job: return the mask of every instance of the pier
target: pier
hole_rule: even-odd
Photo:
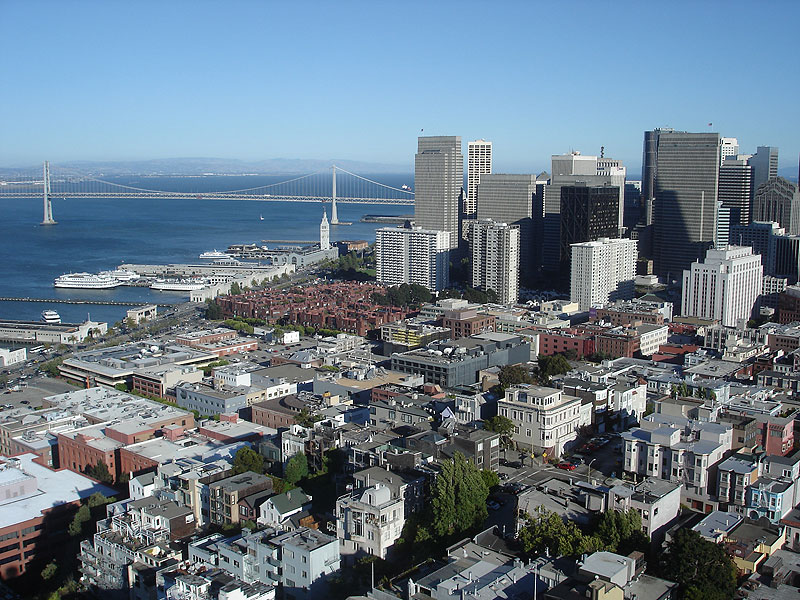
[[[142,306],[155,303],[149,302],[106,301],[100,300],[85,300],[45,298],[15,297],[0,297],[0,301],[7,302],[31,302],[48,303],[71,304],[99,305],[118,306]],[[160,307],[171,307],[182,302],[175,303],[168,303],[156,304]]]

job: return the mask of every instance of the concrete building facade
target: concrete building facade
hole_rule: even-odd
[[[599,240],[572,245],[570,280],[571,300],[578,303],[581,310],[605,306],[610,300],[623,300],[633,298],[634,288],[634,279],[636,275],[637,240],[600,238]]]
[[[472,252],[472,286],[479,289],[496,291],[499,304],[511,304],[516,303],[519,293],[520,237],[519,225],[510,225],[489,220],[477,220],[470,228],[470,240]]]
[[[376,229],[376,243],[377,281],[386,285],[419,284],[433,291],[442,290],[449,286],[449,264],[452,233],[447,231],[405,227]]]
[[[417,226],[429,230],[449,232],[448,248],[457,248],[460,237],[460,217],[461,213],[460,200],[462,194],[464,162],[461,148],[462,144],[460,136],[431,136],[418,138],[418,151],[415,157],[415,206],[414,219]]]

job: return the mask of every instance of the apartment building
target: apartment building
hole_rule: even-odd
[[[377,483],[368,487],[358,488],[338,499],[336,504],[337,530],[341,555],[351,562],[358,555],[365,554],[385,559],[394,542],[400,537],[405,521],[404,499],[399,497],[393,498],[390,489],[381,483]]]

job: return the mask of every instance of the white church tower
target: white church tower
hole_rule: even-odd
[[[330,228],[329,223],[327,217],[326,208],[323,211],[323,216],[322,220],[320,224],[320,250],[330,250]]]

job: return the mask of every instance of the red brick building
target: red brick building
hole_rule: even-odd
[[[282,404],[281,399],[275,398],[251,405],[251,419],[253,423],[275,429],[286,428],[296,423],[296,416],[297,412],[290,409]]]
[[[586,356],[595,353],[595,344],[593,335],[582,331],[576,328],[559,330],[541,330],[539,337],[539,348],[538,353],[542,355],[548,356],[571,351],[576,354],[577,359],[582,359]]]
[[[114,494],[113,490],[89,478],[67,470],[54,471],[37,463],[35,454],[29,453],[12,458],[0,457],[0,559],[0,579],[7,580],[25,573],[31,562],[36,560],[39,570],[44,562],[52,557],[55,549],[68,542],[67,528],[81,502],[97,491],[108,497]]]
[[[446,311],[442,319],[442,326],[451,330],[451,339],[457,339],[463,337],[468,337],[476,334],[495,331],[496,316],[477,312],[476,309],[462,309],[458,310]]]
[[[640,337],[633,329],[620,332],[608,332],[597,335],[595,339],[595,348],[596,352],[615,358],[624,357],[632,358],[636,352],[640,350]]]
[[[187,333],[176,336],[176,342],[182,345],[193,347],[198,347],[208,344],[212,344],[225,341],[236,340],[238,333],[234,330],[223,328],[214,328],[216,329]]]

